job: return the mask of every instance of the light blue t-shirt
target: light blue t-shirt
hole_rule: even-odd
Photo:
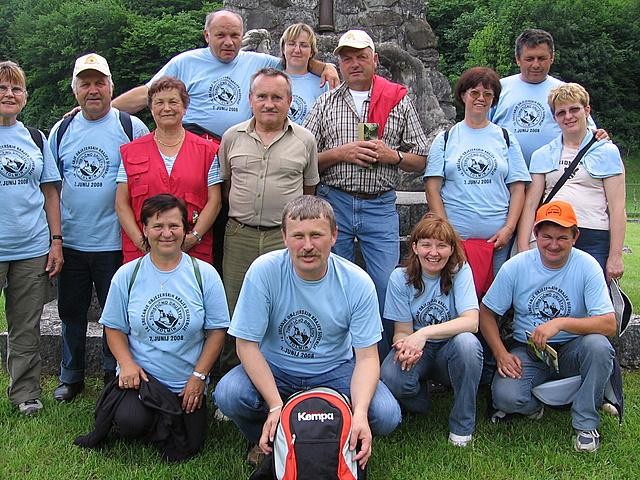
[[[509,134],[510,144],[508,148],[501,128],[492,123],[482,129],[473,129],[461,121],[450,130],[445,153],[444,148],[444,132],[440,133],[432,143],[424,177],[443,177],[441,196],[448,219],[462,238],[472,238],[487,239],[494,235],[504,224],[507,217],[510,199],[509,184],[518,181],[530,181],[530,176],[517,141],[513,135]]]
[[[169,75],[177,78],[185,83],[190,98],[190,102],[183,123],[195,123],[221,137],[229,127],[252,117],[248,99],[251,76],[259,69],[269,67],[281,69],[281,59],[261,53],[240,51],[234,60],[228,63],[220,62],[207,47],[184,52],[172,58],[151,80],[146,86],[149,86],[163,75]]]
[[[220,169],[218,157],[216,155],[209,168],[207,179],[207,186],[209,187],[223,182],[220,176]],[[167,174],[170,176],[174,165],[179,154],[173,157],[167,156],[159,152],[167,170]],[[127,183],[127,174],[124,165],[121,161],[121,157],[119,153],[119,159],[120,163],[116,178],[116,183]]]
[[[527,343],[526,331],[533,332],[534,328],[554,318],[568,316],[578,318],[607,314],[614,311],[601,268],[595,259],[585,252],[573,248],[566,264],[558,269],[546,268],[542,262],[539,251],[535,248],[512,257],[503,265],[482,301],[489,309],[500,315],[504,313],[513,305],[514,309],[514,337],[518,342]],[[550,343],[566,342],[580,335],[562,331],[550,339]]]
[[[552,114],[547,101],[549,92],[554,88],[565,83],[549,75],[543,82],[535,84],[524,82],[518,74],[501,79],[502,90],[497,105],[490,110],[489,119],[494,123],[514,133],[520,144],[525,161],[529,165],[532,153],[560,134],[560,130]]]
[[[319,281],[307,281],[300,278],[295,271],[287,249],[266,253],[253,262],[246,274],[228,333],[236,337],[261,344],[260,349],[267,360],[289,374],[304,377],[311,377],[328,371],[353,358],[353,348],[365,348],[376,344],[381,338],[381,323],[374,284],[364,271],[350,262],[334,254],[330,254],[327,274]]]
[[[205,338],[205,330],[228,328],[229,316],[225,293],[220,277],[212,266],[197,259],[202,278],[203,291],[196,280],[191,258],[183,252],[181,261],[175,269],[165,272],[156,268],[148,254],[144,256],[129,295],[129,283],[138,260],[134,260],[122,266],[113,277],[104,309],[99,323],[107,327],[121,331],[128,336],[129,349],[134,360],[141,368],[153,376],[175,393],[179,393],[188,381],[201,354]]]
[[[0,262],[28,259],[48,254],[50,244],[50,234],[44,208],[44,197],[40,188],[41,184],[60,181],[60,176],[46,139],[42,135],[44,155],[33,141],[28,131],[20,121],[10,126],[0,126],[0,194],[4,205],[0,209]]]
[[[320,78],[311,72],[302,75],[292,74],[286,74],[291,78],[293,92],[291,105],[289,111],[289,118],[297,124],[302,125],[304,120],[318,97],[325,92],[329,90],[328,84],[321,88],[320,85]]]
[[[120,163],[119,147],[130,141],[119,120],[118,110],[112,108],[105,116],[97,120],[87,120],[81,112],[75,115],[62,138],[61,143],[57,149],[57,133],[62,120],[54,125],[49,136],[49,143],[62,177],[61,206],[62,228],[65,247],[85,252],[116,251],[121,249],[121,230],[115,210],[116,177]],[[131,116],[134,139],[146,135],[149,131],[145,124],[136,117]]]
[[[452,287],[448,294],[442,293],[439,276],[433,277],[423,274],[424,290],[421,295],[416,296],[417,291],[412,284],[407,284],[406,268],[396,268],[391,274],[386,292],[384,318],[390,320],[398,322],[413,322],[414,332],[428,325],[440,324],[456,318],[463,312],[473,309],[478,310],[478,302],[475,290],[472,273],[469,266],[466,262],[452,278]],[[448,341],[444,339],[433,341],[438,342]]]

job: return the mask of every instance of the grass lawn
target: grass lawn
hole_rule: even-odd
[[[640,218],[640,152],[632,152],[624,157],[626,186],[626,207],[628,218]]]
[[[618,426],[617,419],[604,414],[600,430],[603,446],[594,454],[578,454],[572,448],[570,414],[566,411],[547,410],[541,421],[517,420],[509,424],[491,425],[482,417],[485,407],[484,398],[480,398],[478,407],[479,417],[474,443],[466,450],[447,445],[447,417],[451,402],[451,393],[435,394],[432,412],[426,416],[410,416],[404,419],[403,425],[390,436],[375,439],[369,474],[370,479],[398,480],[439,478],[448,479],[624,479],[637,478],[637,446],[640,442],[640,372],[625,372],[626,409],[623,427]],[[72,445],[73,437],[87,432],[92,426],[92,413],[100,382],[92,379],[84,394],[72,404],[57,404],[51,397],[56,379],[48,376],[45,380],[43,398],[45,408],[41,414],[32,418],[23,417],[10,407],[5,397],[0,399],[0,479],[56,480],[89,479],[186,479],[237,480],[249,478],[251,471],[244,463],[245,443],[234,426],[211,421],[208,441],[202,454],[186,463],[174,465],[165,464],[152,448],[112,441],[100,451],[83,450]],[[8,381],[5,373],[0,373],[0,390],[4,391]]]

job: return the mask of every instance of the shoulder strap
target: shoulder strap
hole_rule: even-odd
[[[119,120],[123,128],[125,133],[131,142],[133,139],[133,127],[131,117],[129,113],[119,110]]]
[[[75,112],[64,118],[58,129],[56,133],[56,158],[59,158],[59,149],[62,139],[70,124],[73,119],[77,113]]]
[[[190,257],[195,277],[200,289],[202,295],[204,296],[204,291],[202,278],[200,268],[197,261],[195,257],[191,256]]]
[[[138,259],[135,266],[131,277],[128,286],[128,295],[130,295],[133,286],[139,270],[141,265],[142,259],[143,261],[144,256]]]
[[[510,146],[510,140],[508,131],[505,128],[501,127],[502,131],[502,132],[508,149]]]
[[[444,142],[443,151],[447,152],[446,151],[446,148],[449,135],[450,132],[453,127],[450,127],[452,128],[446,130],[444,134]]]
[[[25,125],[33,141],[39,149],[44,156],[44,146],[43,142],[42,133],[37,129],[33,127],[27,126]]]
[[[573,172],[574,172],[577,165],[584,156],[588,150],[597,140],[594,133],[590,141],[579,151],[574,159],[570,165],[566,167],[564,172],[560,179],[556,183],[553,188],[541,204],[541,205],[549,203],[552,199],[566,182]]]

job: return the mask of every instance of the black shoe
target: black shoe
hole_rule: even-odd
[[[62,383],[55,389],[53,395],[55,400],[62,402],[69,402],[74,400],[77,395],[83,391],[84,387],[84,381],[79,382],[70,384]]]
[[[116,378],[116,372],[113,370],[107,370],[109,371],[104,371],[103,381],[103,385],[106,387],[112,380]]]

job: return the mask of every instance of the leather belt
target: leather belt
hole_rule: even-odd
[[[281,227],[279,226],[254,226],[250,225],[240,222],[234,218],[233,217],[229,217],[229,219],[238,224],[244,228],[249,228],[258,231],[267,232],[281,229]]]
[[[369,193],[355,192],[351,192],[344,190],[338,188],[332,187],[333,188],[347,194],[359,199],[367,200],[371,200],[376,199],[385,194],[389,192],[390,190],[378,193]]]

